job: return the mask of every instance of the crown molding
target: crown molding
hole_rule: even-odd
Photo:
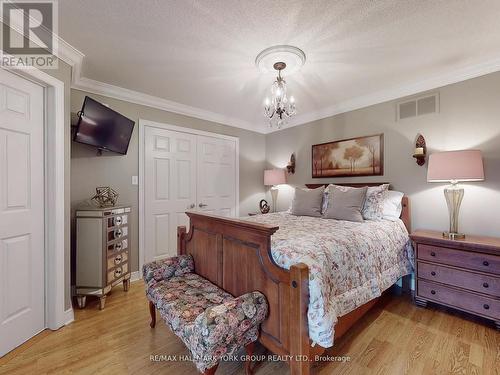
[[[461,68],[423,80],[412,82],[392,88],[357,97],[328,107],[296,116],[283,129],[273,129],[262,126],[258,127],[247,121],[169,100],[83,77],[82,72],[82,67],[85,56],[83,53],[56,34],[58,45],[56,56],[72,67],[72,79],[71,88],[109,97],[166,111],[243,129],[262,134],[269,134],[290,128],[351,111],[402,98],[481,76],[500,71],[500,57],[481,63]],[[13,29],[20,32],[19,25],[11,25]]]
[[[72,67],[72,77],[71,88],[128,102],[200,119],[263,134],[265,134],[267,129],[263,127],[257,128],[249,122],[239,119],[169,100],[95,80],[88,78],[82,76],[82,67],[85,55],[80,51],[57,35],[58,43],[57,57]]]
[[[328,107],[296,116],[283,129],[274,129],[262,126],[258,127],[251,123],[246,121],[173,101],[87,78],[82,76],[82,66],[85,55],[77,49],[59,37],[58,57],[72,66],[72,88],[170,112],[230,126],[243,129],[262,134],[268,134],[285,130],[289,128],[302,125],[351,111],[402,98],[481,76],[500,71],[500,57],[481,63],[461,68],[429,78],[409,83],[392,88],[357,97]]]
[[[296,116],[287,126],[281,129],[271,129],[267,134],[285,130],[292,127],[298,126],[351,111],[390,101],[399,99],[452,84],[500,71],[500,57],[485,62],[457,69],[446,73],[422,80],[413,82],[393,88],[365,95],[335,104],[335,105],[311,112]]]
[[[221,124],[264,134],[264,128],[260,129],[248,122],[213,112],[172,101],[143,93],[83,77],[77,77],[72,83],[71,88],[116,99],[125,101],[166,111],[178,114],[196,118]]]

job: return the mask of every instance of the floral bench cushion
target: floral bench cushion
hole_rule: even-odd
[[[177,257],[145,264],[143,270],[143,276],[146,283],[146,295],[159,311],[162,317],[177,336],[181,338],[190,351],[197,368],[202,372],[216,365],[223,355],[233,355],[237,350],[258,339],[259,326],[267,316],[268,306],[264,295],[259,292],[250,292],[236,298],[221,289],[204,278],[194,273],[194,265],[192,257],[188,255],[182,255]]]
[[[181,276],[175,276],[168,279],[159,281],[151,285],[147,290],[148,299],[153,302],[163,318],[169,325],[176,335],[183,337],[186,326],[194,324],[194,320],[209,307],[215,306],[234,299],[234,297],[216,286],[206,279],[194,273],[187,273]]]

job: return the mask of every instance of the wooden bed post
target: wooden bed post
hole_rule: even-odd
[[[290,354],[292,357],[290,363],[291,375],[309,375],[310,365],[309,361],[310,347],[308,330],[308,320],[307,313],[309,302],[309,271],[307,265],[300,263],[290,268]]]
[[[178,227],[177,228],[177,253],[178,255],[185,254],[185,248],[186,244],[185,241],[186,231],[186,227],[184,226],[180,226]]]

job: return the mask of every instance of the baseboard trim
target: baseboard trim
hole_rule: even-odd
[[[74,321],[74,313],[73,308],[70,308],[64,312],[64,326],[68,325]]]
[[[141,280],[141,276],[139,271],[133,271],[132,273],[131,271],[131,276],[130,280],[131,282],[135,282]]]

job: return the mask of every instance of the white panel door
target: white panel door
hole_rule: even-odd
[[[177,254],[177,227],[181,225],[188,225],[188,218],[185,214],[186,210],[193,209],[196,202],[196,136],[191,134],[166,130],[154,127],[145,126],[144,183],[144,260],[148,262]]]
[[[236,171],[236,141],[206,136],[198,136],[197,149],[198,158],[197,199],[197,206],[199,210],[223,216],[236,216],[236,180],[237,176]]]
[[[44,95],[43,88],[0,68],[0,357],[44,329],[44,148],[44,137],[43,133],[44,119]]]

